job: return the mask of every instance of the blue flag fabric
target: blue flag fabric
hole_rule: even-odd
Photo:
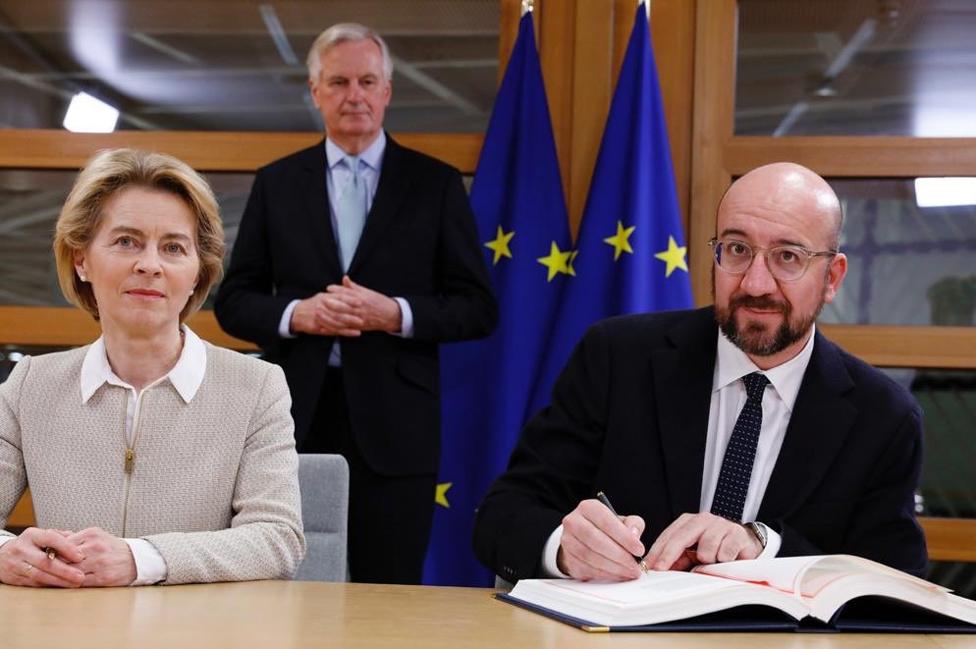
[[[643,4],[639,5],[607,120],[584,211],[572,269],[575,276],[566,282],[544,367],[535,386],[531,409],[539,409],[548,403],[555,379],[588,326],[600,319],[621,314],[687,308],[693,305],[683,234],[658,79],[651,46],[649,25]]]
[[[517,40],[497,96],[485,138],[470,197],[500,308],[500,323],[492,336],[484,340],[441,346],[443,442],[433,528],[423,577],[427,584],[489,586],[494,577],[474,559],[471,540],[475,510],[494,478],[503,471],[518,435],[529,414],[529,402],[555,312],[559,289],[569,270],[571,241],[554,140],[533,30],[531,12],[521,18]]]

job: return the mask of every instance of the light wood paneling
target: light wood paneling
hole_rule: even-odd
[[[681,207],[684,232],[690,234],[690,207],[692,160],[693,103],[695,67],[694,63],[696,0],[654,0],[652,6],[651,27],[653,44],[669,138],[677,194]],[[619,65],[614,68],[614,80],[618,74]],[[624,34],[624,47],[630,31]],[[626,12],[628,19],[634,10],[630,9]]]
[[[948,518],[935,518],[921,517],[919,521],[924,530],[928,547],[928,555],[930,560],[937,561],[953,561],[976,562],[976,520],[970,519]]]
[[[570,186],[574,121],[573,110],[573,53],[575,49],[577,0],[536,0],[536,17],[539,36],[538,44],[540,60],[560,168],[561,177],[567,202],[572,192]],[[576,231],[571,214],[570,219],[572,231]]]
[[[633,17],[639,0],[613,0],[613,47],[610,79],[614,88],[616,84],[625,54],[633,24]],[[660,8],[654,7],[654,19],[658,18]],[[652,19],[652,40],[654,40],[654,28]],[[654,46],[658,45],[655,40]]]
[[[904,367],[958,369],[976,369],[976,327],[926,327],[867,325],[825,325],[817,325],[826,336],[852,354],[873,365],[881,367]]]
[[[60,130],[0,130],[0,167],[50,169],[79,169],[98,150],[116,147],[132,147],[160,151],[176,156],[200,171],[252,171],[278,158],[314,144],[323,138],[323,133],[262,133],[151,131],[119,131],[109,134],[90,134],[70,133]],[[398,142],[443,160],[466,173],[474,173],[483,138],[482,134],[431,134],[406,133],[394,135]]]
[[[778,161],[790,161],[802,164],[825,176],[848,177],[896,177],[976,175],[976,138],[846,137],[749,137],[739,136],[730,139],[724,149],[723,167],[733,175],[740,175],[760,165]]]
[[[27,490],[15,507],[8,518],[6,526],[9,528],[15,527],[24,528],[34,526],[35,522],[35,516],[29,490]]]
[[[575,237],[578,232],[607,117],[612,92],[611,73],[613,49],[613,4],[606,2],[584,2],[577,3],[573,81],[571,153],[567,202],[571,231]]]
[[[733,0],[714,0],[697,3],[697,18],[695,43],[694,105],[691,194],[691,220],[689,236],[692,287],[696,304],[700,306],[711,302],[711,253],[705,242],[714,235],[715,227],[715,211],[729,183],[729,174],[723,164],[724,147],[732,132],[733,122],[735,71],[736,6]]]
[[[70,307],[2,306],[0,310],[0,343],[37,346],[78,346],[90,343],[100,335],[99,325],[85,311]],[[257,350],[253,344],[233,337],[225,333],[219,326],[212,311],[200,311],[189,318],[188,325],[202,338],[218,346],[241,350]]]

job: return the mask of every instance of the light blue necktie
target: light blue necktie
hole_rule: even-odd
[[[339,244],[342,267],[344,272],[348,270],[359,242],[364,226],[367,214],[367,189],[365,180],[360,171],[360,158],[356,156],[347,156],[342,159],[351,173],[351,178],[346,184],[338,201],[336,218],[338,229]]]

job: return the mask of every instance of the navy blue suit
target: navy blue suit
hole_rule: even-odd
[[[228,333],[259,344],[267,359],[282,365],[291,391],[296,442],[300,452],[339,452],[351,462],[350,559],[353,579],[390,582],[418,582],[433,513],[434,481],[439,464],[440,426],[438,343],[488,336],[497,322],[497,309],[471,209],[458,171],[440,161],[403,147],[388,136],[376,193],[348,273],[354,282],[389,296],[406,298],[412,310],[413,338],[367,331],[360,337],[340,337],[342,371],[327,369],[334,338],[301,334],[292,339],[279,336],[279,322],[288,303],[324,291],[328,285],[341,283],[342,271],[328,207],[325,143],[305,149],[258,170],[242,220],[227,275],[216,297],[215,312],[221,325]]]
[[[539,576],[540,559],[547,537],[579,502],[603,490],[611,497],[618,512],[643,516],[647,525],[642,539],[646,547],[683,512],[698,513],[718,331],[712,307],[704,309],[613,318],[594,325],[580,342],[558,380],[551,404],[526,425],[505,473],[494,483],[479,509],[474,538],[475,551],[482,562],[508,581]],[[926,542],[912,512],[922,463],[921,411],[909,393],[888,378],[818,334],[786,432],[785,439],[756,517],[783,535],[779,556],[837,553],[857,554],[918,575],[925,571]]]

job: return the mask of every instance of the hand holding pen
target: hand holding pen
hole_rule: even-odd
[[[632,515],[620,517],[604,502],[595,498],[583,501],[562,520],[563,528],[557,559],[557,566],[563,573],[580,580],[620,581],[638,578],[643,573],[639,561],[646,551],[640,540],[645,524],[641,517]]]
[[[604,505],[616,516],[621,519],[624,519],[616,511],[603,491],[597,492],[597,499]],[[648,572],[649,569],[641,555],[633,555],[636,562],[642,572]]]

